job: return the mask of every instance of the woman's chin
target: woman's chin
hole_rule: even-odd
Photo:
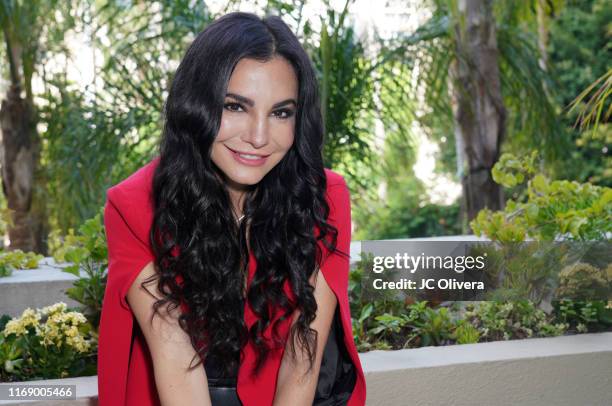
[[[254,185],[258,184],[261,181],[262,177],[260,176],[255,176],[251,174],[252,175],[240,176],[230,176],[228,177],[231,182],[235,187],[240,188],[245,188]]]

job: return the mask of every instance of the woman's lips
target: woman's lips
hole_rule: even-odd
[[[236,161],[242,164],[249,166],[259,166],[263,165],[266,161],[269,155],[263,156],[259,156],[259,158],[253,158],[254,154],[242,154],[228,147],[227,147]]]

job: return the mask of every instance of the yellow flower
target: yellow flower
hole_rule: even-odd
[[[41,309],[41,313],[45,315],[50,315],[58,313],[61,313],[65,311],[67,307],[66,303],[62,302],[59,302],[52,305],[44,307]]]
[[[64,321],[66,322],[70,322],[73,326],[76,326],[80,324],[84,324],[88,321],[87,320],[83,314],[78,312],[67,312],[69,313],[65,313],[65,317]]]
[[[64,329],[64,334],[68,337],[75,337],[79,335],[79,332],[77,328],[78,327],[72,326],[71,327]]]
[[[76,335],[78,336],[71,337],[67,337],[66,341],[68,345],[74,348],[79,352],[83,353],[88,351],[90,347],[90,343],[86,340],[80,335]]]
[[[43,336],[41,342],[40,340],[41,345],[45,346],[46,347],[54,344],[53,339],[48,336]]]
[[[19,319],[12,319],[5,325],[4,332],[3,332],[6,337],[10,334],[21,335],[25,334],[26,330],[25,328]]]
[[[25,309],[20,317],[11,319],[5,326],[4,331],[4,335],[14,334],[17,335],[25,335],[27,332],[27,327],[31,326],[36,328],[39,326],[40,314],[39,314],[30,308]]]
[[[60,348],[66,345],[81,353],[84,353],[89,351],[93,343],[97,342],[97,335],[91,331],[92,340],[87,340],[83,334],[79,331],[79,326],[89,323],[86,318],[82,313],[74,311],[66,312],[66,303],[60,302],[35,311],[29,308],[24,311],[21,317],[10,320],[6,325],[4,331],[4,335],[13,334],[20,335],[27,334],[29,326],[34,326],[37,338],[39,336],[39,343],[45,347],[54,346]],[[44,323],[38,323],[44,315],[46,319]]]

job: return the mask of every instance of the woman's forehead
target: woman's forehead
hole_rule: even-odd
[[[229,80],[227,92],[241,95],[255,101],[276,103],[277,99],[297,98],[298,86],[298,80],[293,67],[285,58],[279,57],[275,57],[270,60],[264,62],[249,58],[243,58],[237,64]]]

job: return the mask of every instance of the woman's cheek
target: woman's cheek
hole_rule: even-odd
[[[244,114],[228,113],[223,113],[221,121],[221,126],[220,131],[227,133],[231,136],[238,135],[235,133],[239,133],[245,129],[248,125],[248,120]]]

